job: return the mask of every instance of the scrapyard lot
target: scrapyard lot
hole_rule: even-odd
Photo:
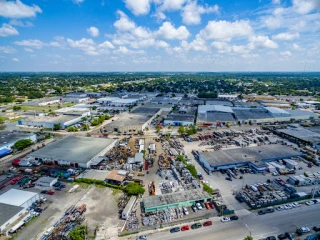
[[[117,196],[113,196],[112,189],[89,186],[78,187],[76,191],[71,193],[67,192],[75,185],[71,184],[67,184],[66,189],[59,191],[55,191],[55,195],[41,195],[47,198],[47,202],[43,206],[45,210],[37,217],[28,224],[15,235],[15,240],[38,239],[45,231],[53,226],[64,214],[69,207],[73,205],[79,206],[83,204],[87,204],[87,209],[84,214],[85,222],[88,226],[90,230],[89,234],[93,236],[93,232],[96,228],[100,229],[97,233],[97,239],[105,239],[106,236],[116,236],[118,231],[119,223],[117,210]],[[107,204],[105,203],[107,198]]]

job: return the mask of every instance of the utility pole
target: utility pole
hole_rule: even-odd
[[[318,177],[315,181],[314,186],[312,192],[312,201],[314,199],[316,191],[316,188],[319,182],[319,178]]]
[[[252,235],[251,232],[251,230],[247,224],[245,224],[245,225],[249,232],[250,236]]]

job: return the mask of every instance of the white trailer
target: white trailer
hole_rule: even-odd
[[[136,197],[134,196],[132,196],[126,206],[122,213],[122,219],[127,219],[127,218],[131,212],[134,205],[136,201]]]

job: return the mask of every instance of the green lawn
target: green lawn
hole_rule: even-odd
[[[53,110],[57,110],[58,109],[58,105],[44,106],[26,106],[20,105],[23,112],[24,111],[31,111],[29,110],[43,111],[48,112],[51,108],[52,112]],[[62,105],[61,103],[61,108],[66,107],[70,107],[76,104],[70,103],[63,103]],[[14,107],[10,107],[11,110]]]

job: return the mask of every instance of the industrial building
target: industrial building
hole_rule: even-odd
[[[36,186],[43,187],[51,187],[58,181],[57,178],[47,177],[43,177],[39,178],[36,182]]]
[[[68,114],[58,115],[38,116],[30,116],[24,119],[18,120],[18,125],[30,127],[36,127],[40,128],[51,129],[51,130],[55,128],[55,125],[59,125],[60,129],[64,129],[68,127],[78,123],[82,121],[82,114],[79,114],[79,112],[72,112],[75,113],[70,115]]]
[[[125,180],[126,176],[128,173],[127,171],[119,170],[113,170],[106,176],[105,181],[107,183],[119,185],[122,185],[123,181]]]
[[[195,204],[195,202],[206,202],[211,200],[212,198],[209,193],[206,192],[201,189],[192,189],[194,190],[189,190],[181,192],[177,192],[159,195],[144,197],[142,200],[142,209],[143,207],[145,213],[147,213],[161,210],[165,209],[181,207],[187,207],[191,206]]]
[[[158,107],[152,107],[154,108],[149,107],[141,106],[143,107],[138,107],[130,112],[131,113],[125,113],[121,115],[119,119],[108,124],[104,127],[105,131],[112,132],[131,133],[145,130],[151,123],[154,118],[159,114],[162,112],[162,108]]]
[[[69,93],[65,95],[62,99],[63,99],[63,102],[67,102],[80,103],[85,103],[89,101],[89,98],[86,93],[82,92],[75,92],[73,93]]]
[[[62,114],[66,116],[71,116],[86,117],[91,115],[90,111],[88,109],[84,108],[79,108],[69,107],[65,107],[67,108],[63,108],[53,111],[58,114]]]
[[[183,126],[193,125],[194,124],[195,116],[196,115],[175,114],[169,114],[164,121],[164,125]]]
[[[262,172],[267,171],[268,167],[267,162],[277,161],[275,160],[289,159],[293,157],[302,156],[302,154],[298,152],[287,146],[281,145],[273,144],[271,145],[265,145],[254,147],[236,148],[236,149],[213,151],[215,152],[201,152],[199,156],[199,160],[205,168],[209,171],[217,171],[221,169],[227,169],[245,166],[252,168],[255,172]]]
[[[105,106],[120,107],[129,107],[134,105],[140,101],[141,100],[137,98],[137,99],[132,98],[126,99],[121,98],[117,97],[103,97],[105,98],[101,98],[97,99],[97,102],[101,105]]]
[[[167,97],[155,97],[150,100],[151,105],[152,104],[167,104],[174,105],[178,104],[178,102],[182,99],[178,97],[173,98]]]
[[[17,132],[1,131],[0,134],[0,157],[4,156],[4,155],[8,154],[12,151],[12,147],[15,143],[16,142],[23,139],[29,139],[35,142],[37,141],[37,137],[36,134],[29,133]]]
[[[24,208],[27,208],[31,206],[36,200],[40,199],[40,198],[39,194],[34,192],[26,191],[15,189],[11,189],[6,192],[0,195],[0,203],[5,204],[7,204]]]
[[[218,97],[218,99],[234,100],[236,100],[238,97],[238,95],[233,95],[229,94],[231,95],[227,94],[219,94]]]
[[[309,111],[297,110],[286,110],[275,107],[249,108],[233,107],[217,105],[200,105],[198,108],[198,112],[197,125],[214,125],[219,126],[223,125],[248,124],[269,123],[284,122],[300,121],[305,120],[312,120],[319,117],[314,113]]]
[[[290,103],[286,101],[276,100],[259,100],[261,101],[256,101],[258,102],[265,107],[270,107],[287,108],[291,108],[291,107]]]
[[[293,142],[297,143],[306,144],[314,147],[320,149],[320,134],[316,132],[311,131],[311,130],[300,127],[297,128],[293,127],[289,127],[286,129],[280,129],[276,131],[280,136],[288,139]]]
[[[48,97],[50,98],[45,98],[37,100],[25,101],[27,102],[22,103],[22,105],[29,106],[45,106],[57,104],[60,104],[62,99],[59,97]]]
[[[0,234],[2,234],[4,235],[6,231],[4,230],[7,228],[16,221],[22,216],[26,213],[27,213],[27,209],[23,207],[11,205],[9,204],[0,203]]]
[[[105,160],[105,156],[107,152],[113,148],[117,142],[117,140],[100,138],[84,137],[69,135],[46,146],[38,150],[27,155],[26,159],[30,161],[35,160],[44,162],[49,163],[53,163],[58,165],[80,167],[85,168],[89,168],[92,166],[98,165],[101,161]]]

